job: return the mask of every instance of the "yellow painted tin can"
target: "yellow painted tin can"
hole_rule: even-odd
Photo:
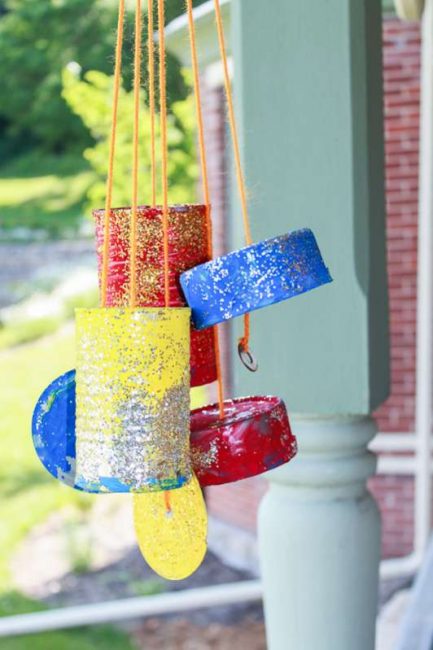
[[[189,372],[190,310],[186,308],[97,308],[76,310],[77,361],[76,366],[76,465],[77,485],[94,486],[98,491],[117,492],[143,492],[176,489],[187,483],[192,477],[189,451],[190,381]]]

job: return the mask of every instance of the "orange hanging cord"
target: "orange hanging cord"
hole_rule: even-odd
[[[140,102],[141,76],[141,49],[142,19],[141,0],[136,0],[135,23],[134,69],[134,117],[133,140],[132,192],[131,222],[130,225],[130,307],[135,308],[137,301],[137,275],[136,271],[137,263],[137,219],[138,197],[138,179],[139,157],[139,124]]]
[[[192,0],[186,0],[192,63],[194,86],[194,90],[198,127],[198,136],[204,199],[206,206],[206,213],[208,240],[208,254],[211,259],[213,256],[213,237],[211,215],[210,190],[205,143],[204,126],[201,97],[200,78],[197,49],[195,27],[193,13]],[[216,325],[213,329],[216,358],[218,397],[220,418],[224,418],[224,398],[221,357],[220,342],[218,327]]]
[[[121,82],[122,55],[124,24],[125,8],[125,0],[120,0],[119,5],[115,59],[113,100],[111,129],[109,143],[109,153],[105,208],[104,223],[104,235],[102,259],[101,286],[101,306],[105,307],[107,299],[108,270],[109,260],[110,215],[112,206],[113,178],[117,126],[119,97]]]
[[[151,204],[156,205],[156,155],[155,114],[155,57],[154,34],[154,0],[148,0],[148,86],[149,100],[150,122],[150,146],[151,168]]]
[[[234,104],[231,86],[226,44],[225,43],[224,29],[219,0],[214,0],[216,22],[220,52],[223,68],[225,92],[227,102],[229,123],[233,146],[237,184],[240,198],[246,244],[248,246],[252,244],[252,239],[248,207],[246,185],[242,166],[239,139],[235,115]],[[250,314],[244,315],[244,335],[240,340],[240,344],[245,351],[249,350],[250,328]]]
[[[162,214],[163,236],[164,272],[165,307],[169,307],[170,296],[169,293],[169,256],[168,233],[168,152],[167,129],[167,108],[166,85],[166,60],[165,37],[165,9],[164,0],[158,0],[158,23],[159,45],[159,79],[160,101],[161,162],[162,188]],[[171,505],[170,492],[164,492],[164,500],[167,515],[171,514]]]
[[[164,0],[158,0],[158,21],[159,43],[159,75],[160,97],[160,120],[161,142],[161,164],[162,186],[162,209],[164,268],[164,276],[165,306],[168,307],[170,299],[169,286],[169,258],[168,235],[168,154],[167,129],[167,108],[166,85],[166,59],[165,36],[165,9]]]

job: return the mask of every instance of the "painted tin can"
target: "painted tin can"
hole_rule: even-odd
[[[302,229],[252,245],[200,265],[183,273],[180,279],[187,303],[191,307],[193,322],[198,329],[204,329],[216,324],[299,295],[332,281],[330,274],[325,265],[315,238],[311,230]]]
[[[81,309],[76,311],[77,362],[76,371],[76,482],[79,487],[93,486],[93,491],[124,492],[138,492],[176,489],[192,478],[189,447],[189,346],[190,310],[185,308],[170,309],[156,308],[137,309],[101,308],[97,309]]]
[[[180,273],[209,260],[207,234],[206,205],[174,205],[169,207],[168,226],[170,307],[187,306],[180,286]],[[140,206],[137,211],[137,266],[136,270],[137,298],[137,307],[165,307],[164,284],[164,265],[162,211],[162,207]],[[112,209],[110,213],[109,244],[109,254],[106,307],[129,307],[130,273],[130,237],[131,207]],[[205,332],[192,327],[191,332],[191,383],[193,387],[213,382],[217,379],[214,339],[211,331]],[[99,276],[101,282],[102,258],[104,234],[105,210],[95,210],[93,213],[95,221]]]
[[[191,450],[194,469],[202,487],[229,483],[258,475],[284,464],[291,460],[297,454],[297,441],[291,430],[285,405],[281,398],[270,396],[262,396],[228,400],[224,403],[225,409],[225,416],[220,419],[218,403],[191,411]]]
[[[191,411],[191,425],[190,450],[192,467],[202,487],[227,483],[257,475],[286,463],[297,453],[296,440],[291,431],[284,403],[278,397],[253,397],[225,401],[225,418],[220,420],[218,404]],[[68,486],[88,492],[104,492],[107,488],[100,482],[84,481],[83,477],[77,483],[76,468],[76,444],[75,421],[76,400],[75,371],[71,370],[53,381],[40,396],[34,411],[32,427],[35,450],[40,460],[49,473]]]

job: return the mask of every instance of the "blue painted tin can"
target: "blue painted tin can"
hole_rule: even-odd
[[[266,240],[223,256],[184,272],[179,278],[187,302],[192,311],[192,318],[196,328],[203,329],[250,312],[283,301],[333,281],[325,265],[314,235],[310,229],[301,229],[278,237]]]
[[[35,450],[41,462],[48,472],[57,479],[70,487],[88,492],[97,493],[103,491],[102,485],[79,484],[76,475],[76,452],[75,421],[76,401],[75,370],[70,370],[53,381],[43,392],[37,402],[33,413],[32,426],[32,437]]]

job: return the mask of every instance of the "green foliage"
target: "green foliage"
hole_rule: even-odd
[[[54,238],[74,235],[81,221],[84,211],[84,197],[95,175],[88,171],[71,176],[62,177],[55,174],[43,176],[37,175],[33,178],[16,178],[0,179],[0,228],[5,231],[5,239],[7,232],[21,227],[39,230],[44,230],[48,237]],[[38,170],[33,170],[36,175]]]
[[[84,73],[90,70],[98,70],[107,73],[112,72],[117,14],[117,2],[113,0],[2,0],[0,7],[0,77],[2,81],[2,100],[0,105],[0,151],[2,157],[13,155],[17,147],[22,151],[30,146],[38,146],[56,153],[73,148],[80,150],[90,142],[89,134],[77,116],[73,114],[61,95],[61,73],[63,68],[71,62],[77,62]],[[169,55],[168,60],[168,102],[176,101],[185,97],[185,89],[177,61]],[[125,32],[124,61],[124,76],[126,87],[130,89],[133,29],[132,3],[128,3]],[[167,22],[184,11],[184,0],[167,0],[166,12]],[[201,4],[202,0],[198,0],[194,4]],[[142,37],[146,39],[146,28]]]
[[[7,0],[8,13],[0,20],[0,74],[2,81],[1,115],[9,121],[10,129],[15,134],[25,132],[29,133],[49,150],[62,150],[66,144],[71,146],[89,139],[80,121],[69,109],[61,97],[61,69],[71,61],[77,61],[84,71],[95,67],[109,71],[113,39],[112,31],[115,24],[115,7],[108,6],[99,0]]]
[[[41,151],[35,149],[23,155],[15,157],[11,160],[3,163],[0,168],[0,179],[31,179],[35,177],[39,177],[56,175],[60,177],[70,176],[74,176],[84,171],[88,171],[88,166],[83,159],[80,153],[75,152],[58,155],[47,153],[41,155]]]
[[[97,175],[98,180],[92,185],[88,194],[90,207],[103,207],[104,203],[111,120],[112,77],[96,71],[89,71],[82,80],[66,69],[63,75],[63,96],[70,107],[83,121],[97,143],[93,147],[86,148],[84,156]],[[170,202],[180,203],[194,200],[197,177],[198,173],[195,154],[194,126],[195,114],[192,97],[190,95],[187,99],[173,103],[168,120]],[[113,205],[129,205],[131,201],[132,143],[133,93],[122,88],[119,103],[118,123],[113,195]],[[143,93],[141,110],[139,140],[140,171],[139,196],[140,203],[149,203],[151,191],[150,168],[150,117]]]
[[[13,238],[15,229],[28,229],[30,238],[32,230],[44,231],[47,237],[55,238],[75,235],[83,220],[85,195],[94,177],[81,153],[53,155],[35,150],[15,158],[2,165],[0,169],[0,226],[2,239]]]

